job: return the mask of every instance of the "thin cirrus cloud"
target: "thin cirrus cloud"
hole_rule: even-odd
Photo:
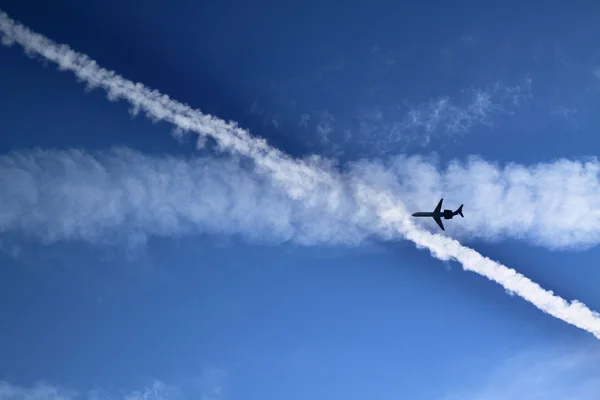
[[[311,127],[312,131],[304,132],[303,137],[312,132],[316,136],[310,139],[319,144],[320,151],[333,155],[343,152],[357,156],[376,155],[380,156],[401,151],[408,145],[415,144],[424,146],[429,144],[433,139],[444,136],[453,137],[464,135],[478,126],[493,126],[497,116],[515,114],[518,109],[532,98],[531,87],[532,79],[526,76],[521,83],[508,84],[500,81],[481,87],[462,90],[462,94],[457,100],[444,96],[417,104],[379,104],[375,106],[363,106],[348,115],[335,115],[325,109],[320,112],[303,113],[295,119],[300,127],[305,128]],[[339,148],[343,143],[344,149]]]
[[[422,230],[414,224],[404,204],[384,186],[389,183],[385,179],[374,181],[351,176],[347,185],[340,178],[340,174],[331,162],[313,156],[305,159],[295,159],[268,145],[266,141],[255,138],[232,122],[227,122],[202,113],[172,99],[167,96],[125,79],[114,72],[103,69],[85,55],[74,51],[65,45],[59,45],[14,21],[4,13],[0,13],[0,29],[3,43],[7,45],[18,43],[29,53],[36,54],[58,65],[61,70],[69,70],[90,87],[103,87],[111,100],[125,99],[136,111],[144,111],[150,119],[168,121],[178,127],[180,136],[193,133],[202,138],[212,137],[220,150],[251,161],[257,174],[268,180],[294,201],[300,202],[308,209],[321,207],[331,216],[345,216],[344,211],[349,203],[355,211],[346,222],[376,233],[384,238],[397,237],[412,241],[418,248],[428,249],[435,258],[442,260],[457,260],[465,270],[475,272],[503,286],[506,291],[519,296],[543,311],[600,338],[600,315],[578,301],[568,302],[550,291],[545,290],[525,276],[462,245],[454,239]]]
[[[530,400],[561,400],[566,399],[589,400],[596,400],[600,391],[600,356],[590,348],[585,349],[561,348],[529,350],[509,358],[499,365],[489,367],[490,374],[484,379],[479,378],[474,386],[456,390],[444,397],[443,400],[511,400],[525,397]]]
[[[37,383],[29,387],[15,385],[5,381],[0,381],[0,400],[111,400],[119,398],[122,400],[173,400],[179,398],[177,389],[166,385],[160,381],[154,381],[150,387],[147,387],[142,390],[137,390],[118,396],[110,395],[99,390],[91,390],[84,393],[43,382]]]
[[[515,112],[517,108],[531,99],[531,78],[527,76],[522,84],[507,85],[500,80],[488,86],[474,89],[466,90],[465,100],[458,102],[454,102],[447,96],[428,101],[414,106],[365,108],[359,115],[358,121],[360,134],[357,140],[375,147],[381,154],[389,151],[391,145],[398,144],[402,145],[416,141],[422,144],[428,144],[436,135],[462,135],[479,125],[492,125],[495,116],[511,114]]]
[[[142,389],[126,391],[122,390],[110,392],[99,388],[82,391],[42,381],[26,386],[0,380],[0,400],[125,400],[177,400],[191,398],[202,400],[218,400],[226,398],[228,386],[228,374],[226,370],[212,367],[205,367],[200,370],[198,377],[190,380],[183,380],[181,385],[175,386],[166,384],[160,380],[155,380]]]

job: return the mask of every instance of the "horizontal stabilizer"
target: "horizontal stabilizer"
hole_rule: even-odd
[[[437,216],[435,216],[433,217],[435,221],[441,229],[445,231],[445,229],[443,225],[442,220]]]

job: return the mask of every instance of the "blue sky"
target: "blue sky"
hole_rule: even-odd
[[[0,3],[2,43],[0,69],[0,180],[0,399],[285,399],[378,398],[505,400],[526,393],[533,399],[594,399],[600,389],[600,323],[597,267],[600,218],[596,128],[600,88],[600,54],[595,47],[597,8],[574,10],[550,3],[543,9],[507,3],[496,5],[424,3],[411,7],[384,1],[360,4],[336,2],[203,4],[176,0],[168,7],[156,1],[130,2]],[[447,221],[443,236],[432,221],[411,221],[410,212],[432,210],[441,196],[449,209],[464,203],[465,218]],[[102,67],[149,89],[134,87],[97,69]],[[92,68],[83,57],[71,58],[73,49],[98,63]],[[585,304],[567,308],[558,296]],[[93,81],[101,85],[91,91],[85,86]],[[505,266],[521,274],[508,276]],[[107,99],[107,90],[122,100]],[[57,62],[71,71],[57,71]]]

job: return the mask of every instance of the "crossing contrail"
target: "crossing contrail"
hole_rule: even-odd
[[[7,45],[18,43],[26,52],[36,54],[58,65],[61,70],[71,71],[91,88],[100,87],[104,89],[111,100],[125,99],[136,111],[143,111],[150,119],[167,121],[178,127],[182,132],[195,133],[201,138],[209,136],[216,140],[219,149],[252,160],[258,172],[267,176],[291,198],[301,202],[307,207],[321,206],[327,212],[336,216],[350,191],[358,213],[356,222],[384,237],[401,236],[413,242],[420,248],[427,248],[435,258],[442,260],[456,259],[466,270],[475,272],[503,286],[506,290],[519,296],[549,314],[584,330],[600,338],[600,315],[577,301],[569,302],[544,289],[526,277],[507,267],[486,257],[450,238],[422,230],[412,223],[403,203],[389,192],[365,180],[351,178],[348,185],[343,185],[340,175],[330,163],[317,158],[295,159],[277,149],[273,148],[264,140],[253,138],[249,133],[232,122],[227,122],[193,109],[141,84],[129,81],[114,72],[102,68],[85,55],[74,51],[65,45],[60,45],[16,22],[0,11],[0,29],[3,43]]]

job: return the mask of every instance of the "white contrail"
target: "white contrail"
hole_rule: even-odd
[[[433,210],[440,198],[444,197],[448,208],[457,207],[456,201],[468,200],[465,209],[469,217],[452,226],[453,236],[459,239],[479,238],[492,241],[502,238],[513,237],[552,249],[570,249],[586,248],[600,243],[600,204],[597,200],[600,196],[600,162],[594,158],[578,160],[562,160],[526,166],[512,163],[502,166],[474,157],[465,162],[451,161],[444,170],[433,160],[419,156],[396,156],[388,159],[386,163],[365,162],[356,167],[357,171],[368,169],[369,174],[393,182],[393,193],[400,198],[409,210]],[[437,229],[432,221],[424,221],[429,225]]]
[[[15,22],[4,13],[0,13],[0,30],[5,44],[19,43],[29,53],[37,54],[57,64],[60,69],[72,71],[80,79],[93,87],[102,86],[108,93],[110,99],[125,99],[136,109],[143,110],[152,119],[169,121],[184,131],[193,131],[200,135],[213,137],[221,149],[248,157],[292,198],[304,202],[308,208],[325,200],[330,211],[336,213],[344,191],[332,168],[315,159],[295,160],[278,150],[271,148],[265,141],[252,138],[249,133],[236,125],[204,114],[145,87],[127,80],[113,72],[98,67],[94,61],[64,45],[59,45]],[[379,191],[376,186],[355,180],[352,184],[357,199],[359,214],[372,213],[374,226],[383,236],[398,232],[421,247],[428,248],[433,256],[442,260],[454,259],[461,263],[464,269],[476,272],[500,284],[507,290],[520,296],[542,310],[600,338],[600,316],[578,301],[570,303],[546,290],[515,271],[484,257],[454,240],[437,234],[432,234],[415,227],[409,219],[402,203],[388,191]]]
[[[364,222],[353,219],[358,213],[349,188],[338,209],[338,214],[328,212],[326,202],[307,207],[302,202],[293,200],[271,180],[242,166],[238,160],[194,157],[180,158],[169,156],[151,157],[129,149],[118,148],[108,151],[89,153],[79,150],[36,150],[12,153],[0,156],[0,232],[12,232],[50,243],[62,240],[78,240],[94,243],[121,243],[125,239],[143,244],[148,235],[161,236],[173,236],[206,232],[219,235],[242,235],[251,241],[278,243],[291,240],[304,245],[327,244],[358,244],[372,233],[360,229],[361,225],[366,226],[372,215],[364,214]]]
[[[292,200],[269,179],[241,166],[236,160],[162,157],[149,157],[127,149],[113,151],[90,154],[80,151],[29,151],[0,156],[0,176],[4,177],[0,190],[0,231],[19,231],[48,240],[80,239],[93,242],[108,234],[107,230],[116,229],[143,240],[145,235],[169,235],[188,227],[193,231],[233,234],[278,241],[291,240],[305,244],[329,243],[356,244],[373,233],[373,214],[367,210],[361,213],[355,194],[358,187],[351,182],[368,182],[379,191],[386,191],[412,209],[431,210],[440,198],[468,198],[468,218],[449,224],[454,238],[495,237],[507,229],[514,235],[533,229],[541,239],[548,238],[549,245],[576,238],[574,243],[584,243],[586,233],[593,238],[596,228],[585,219],[597,219],[592,196],[598,184],[596,176],[598,163],[558,162],[527,169],[513,165],[501,172],[484,162],[470,162],[467,167],[454,167],[440,174],[433,165],[417,157],[395,159],[397,167],[364,161],[350,164],[335,179],[339,182],[338,205],[333,209],[326,198],[317,193],[311,208]],[[495,185],[498,190],[479,190],[487,185]],[[555,186],[562,190],[551,198]],[[497,183],[490,182],[489,175],[496,176]],[[201,209],[214,209],[209,215]],[[436,231],[435,223],[425,220]],[[455,186],[462,188],[460,197]],[[557,183],[550,188],[549,181]],[[495,205],[490,213],[489,204]],[[266,208],[259,204],[272,204]]]

